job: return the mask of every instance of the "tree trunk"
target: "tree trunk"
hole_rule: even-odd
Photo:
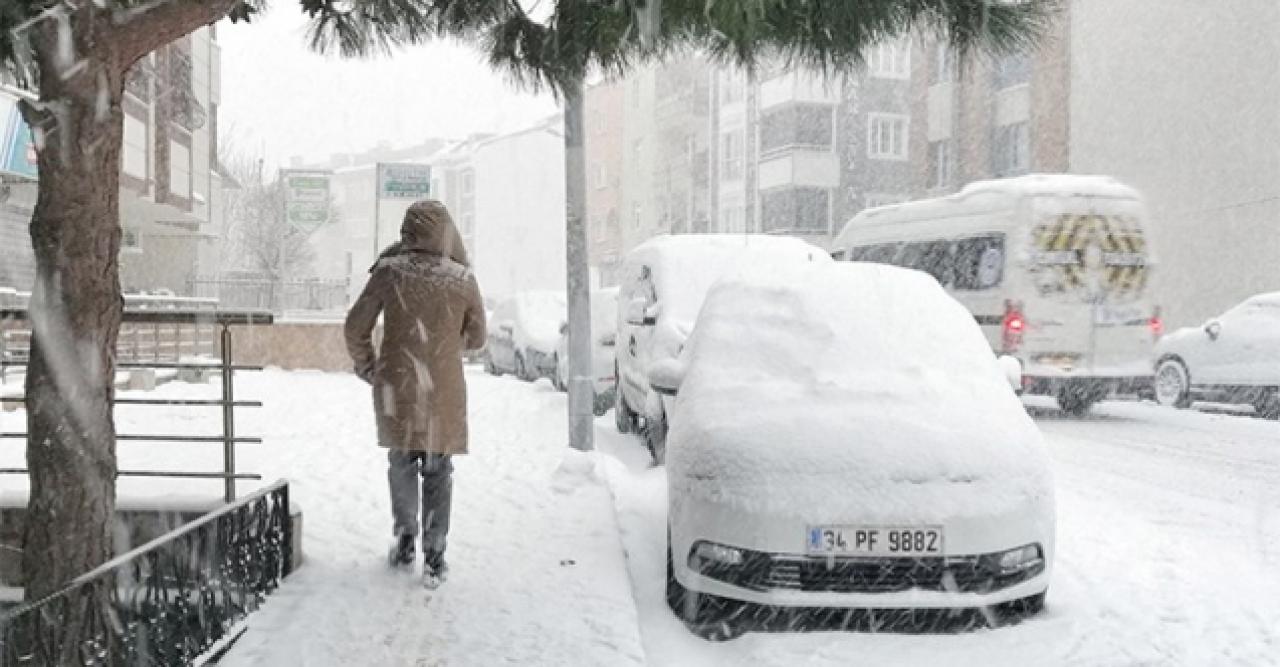
[[[111,522],[115,501],[116,451],[112,410],[116,342],[123,308],[117,265],[122,232],[119,223],[119,175],[123,133],[121,100],[125,67],[107,54],[93,52],[85,35],[71,41],[79,58],[71,68],[58,58],[66,49],[52,28],[37,27],[32,40],[40,67],[40,103],[24,105],[23,113],[38,137],[39,193],[30,228],[37,272],[30,305],[33,338],[25,391],[29,437],[27,451],[30,485],[23,560],[26,600],[38,600],[113,556]]]
[[[565,113],[566,247],[568,322],[568,409],[570,447],[582,451],[593,450],[594,369],[591,338],[590,283],[586,234],[586,175],[584,133],[583,87],[581,81],[564,91]]]

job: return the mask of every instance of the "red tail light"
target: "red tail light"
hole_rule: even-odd
[[[1164,327],[1163,321],[1160,313],[1160,309],[1157,307],[1154,312],[1148,323],[1152,334],[1155,339],[1159,339],[1163,335]]]
[[[1026,325],[1021,304],[1013,301],[1006,301],[1004,314],[1002,322],[1002,353],[1013,353],[1017,351],[1021,344]]]

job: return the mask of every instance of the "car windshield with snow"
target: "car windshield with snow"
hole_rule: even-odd
[[[904,609],[984,607],[996,613],[1038,610],[1049,583],[1054,547],[1053,492],[1044,441],[1006,382],[973,318],[926,274],[892,267],[840,264],[785,269],[724,280],[711,290],[679,366],[655,374],[655,385],[677,389],[668,448],[670,605],[694,628],[740,623],[742,602],[763,606]]]

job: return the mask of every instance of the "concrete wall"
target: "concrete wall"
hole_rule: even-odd
[[[232,341],[233,359],[236,364],[273,366],[288,370],[304,369],[337,372],[351,372],[352,363],[346,350],[342,322],[280,323],[269,326],[232,327]]]
[[[1280,244],[1275,237],[1280,221],[1280,50],[1280,4],[1272,0],[1228,0],[1210,3],[1193,0],[1075,0],[1072,7],[1071,46],[1071,170],[1111,174],[1144,192],[1152,215],[1151,232],[1160,260],[1156,293],[1170,326],[1198,323],[1253,293],[1280,289]]]

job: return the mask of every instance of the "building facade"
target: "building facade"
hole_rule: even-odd
[[[221,55],[213,25],[199,30],[160,49],[141,60],[129,73],[123,99],[124,129],[121,165],[120,222],[123,232],[119,276],[125,292],[171,292],[178,295],[191,294],[193,280],[206,268],[215,269],[221,261],[222,237],[226,227],[222,193],[227,182],[218,163],[218,109],[221,99]],[[34,264],[27,229],[34,206],[37,175],[11,165],[0,166],[0,181],[6,194],[0,206],[0,285],[28,291],[34,278]],[[10,143],[29,136],[29,129],[14,115],[8,115],[8,127],[0,132]],[[10,104],[0,105],[0,112],[11,106],[20,93],[0,91]],[[28,141],[20,158],[33,164]]]
[[[597,284],[611,286],[619,283],[619,270],[623,252],[622,229],[622,215],[623,209],[622,184],[625,155],[622,123],[624,118],[624,84],[620,82],[603,82],[588,88],[585,93],[584,108],[586,126],[585,147],[587,175],[586,207],[588,226],[588,247],[591,268],[597,277]]]

